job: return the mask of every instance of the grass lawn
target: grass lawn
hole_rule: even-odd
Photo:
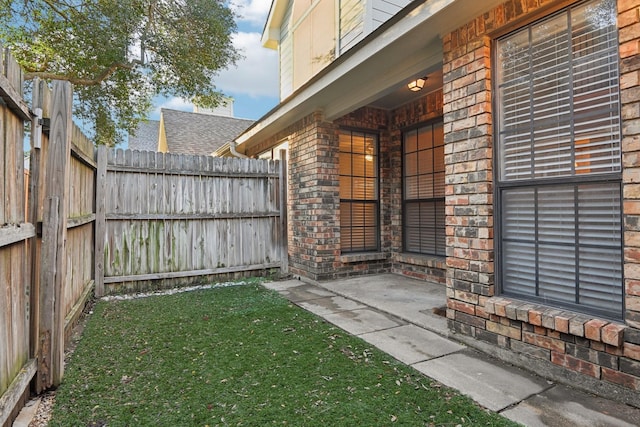
[[[356,338],[291,304],[276,293],[253,284],[114,302],[98,302],[66,370],[64,381],[58,390],[50,426],[253,426],[276,425],[307,426],[499,426],[516,425],[502,417],[479,408],[472,401],[441,385]]]

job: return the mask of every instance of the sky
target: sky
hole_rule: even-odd
[[[234,117],[257,120],[274,107],[279,100],[278,63],[277,51],[263,47],[260,42],[262,32],[272,0],[232,0],[233,8],[241,18],[237,21],[238,31],[233,38],[235,47],[242,53],[244,59],[239,60],[235,68],[221,71],[214,82],[217,89],[234,99]],[[186,100],[179,98],[163,98],[159,97],[154,100],[154,108],[148,119],[159,120],[161,108],[166,108],[187,111],[193,111],[193,105]]]

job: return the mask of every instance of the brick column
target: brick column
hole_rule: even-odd
[[[324,122],[322,114],[318,112],[307,117],[297,124],[295,129],[290,135],[289,173],[290,186],[294,189],[291,194],[290,209],[291,234],[289,251],[290,259],[290,273],[317,281],[333,271],[333,264],[340,255],[339,238],[340,234],[339,221],[338,140],[335,126],[330,123]]]
[[[450,34],[444,38],[444,85],[443,89],[444,111],[446,186],[447,288],[448,304],[447,317],[452,328],[468,335],[476,336],[476,329],[484,330],[487,316],[483,311],[484,300],[494,295],[493,200],[490,53],[489,39],[481,37],[469,42],[461,31]]]

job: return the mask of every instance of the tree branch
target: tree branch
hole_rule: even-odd
[[[54,73],[55,72],[31,72],[25,73],[24,80],[31,80],[35,78],[39,78],[49,80],[59,80],[68,81],[74,85],[89,86],[95,86],[100,84],[119,69],[125,69],[130,70],[134,68],[134,65],[130,63],[113,63],[100,74],[93,79],[83,78]]]
[[[53,1],[47,0],[43,0],[44,3],[54,12],[60,17],[69,23],[70,19],[63,11],[59,9]]]

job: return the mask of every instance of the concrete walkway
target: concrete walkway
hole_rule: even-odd
[[[397,359],[445,385],[456,389],[475,400],[480,405],[527,426],[640,426],[640,409],[584,393],[574,389],[548,381],[534,374],[501,362],[451,339],[444,317],[437,314],[446,304],[445,287],[391,274],[385,274],[325,282],[315,285],[296,280],[266,283],[266,287],[277,291],[294,303],[373,345]]]

